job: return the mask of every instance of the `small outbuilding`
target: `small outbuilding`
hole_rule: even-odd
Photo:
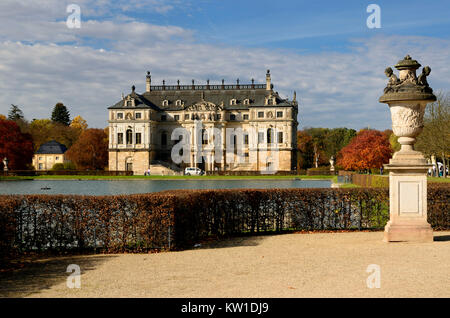
[[[59,163],[63,164],[69,161],[65,157],[65,153],[67,150],[66,146],[54,140],[45,143],[41,145],[35,154],[33,158],[33,165],[36,170],[50,170],[55,164]]]

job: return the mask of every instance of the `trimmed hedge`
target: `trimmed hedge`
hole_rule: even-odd
[[[319,167],[317,168],[308,168],[306,172],[306,173],[308,176],[327,175],[334,175],[338,174],[338,169],[333,170],[335,171],[330,171],[330,167]]]
[[[29,251],[58,251],[95,249],[106,253],[125,252],[142,252],[154,249],[170,250],[187,248],[198,242],[211,237],[217,238],[247,233],[252,234],[270,231],[277,232],[288,230],[382,229],[389,218],[388,189],[380,188],[355,188],[351,189],[283,189],[181,190],[138,195],[100,196],[50,195],[0,195],[0,254],[1,259]],[[450,187],[431,186],[428,190],[428,220],[434,229],[450,230]]]
[[[352,181],[352,183],[358,185],[362,187],[373,187],[377,188],[381,187],[388,188],[389,186],[389,176],[376,175],[362,174],[353,174],[351,175]]]

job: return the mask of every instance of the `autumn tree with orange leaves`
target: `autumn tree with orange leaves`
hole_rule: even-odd
[[[103,129],[85,129],[76,142],[66,153],[67,157],[76,165],[77,169],[84,170],[88,169],[91,170],[103,170],[108,164],[108,137]]]
[[[375,130],[361,130],[351,141],[350,143],[339,152],[338,157],[337,165],[347,170],[353,170],[358,171],[381,168],[383,164],[388,163],[393,152],[387,135],[382,132]]]
[[[31,135],[21,132],[19,126],[14,121],[10,120],[0,119],[0,169],[3,170],[3,158],[8,158],[8,168],[11,170],[21,170],[30,169],[33,156],[33,143]]]

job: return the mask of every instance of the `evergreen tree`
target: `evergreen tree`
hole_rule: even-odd
[[[19,120],[23,120],[24,116],[22,111],[17,105],[11,104],[11,106],[10,110],[8,114],[8,119],[11,120],[15,121]]]
[[[56,123],[60,123],[66,126],[69,126],[70,122],[70,114],[66,107],[63,103],[57,103],[52,111],[51,120]]]

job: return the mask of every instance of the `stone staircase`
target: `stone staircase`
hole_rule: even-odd
[[[176,165],[161,161],[157,160],[150,162],[150,175],[183,175],[183,173],[182,169],[177,166]]]

